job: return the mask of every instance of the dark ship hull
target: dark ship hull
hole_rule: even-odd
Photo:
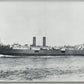
[[[64,55],[68,56],[72,55],[77,56],[84,56],[84,50],[67,50],[63,51],[59,50],[35,50],[21,49],[0,49],[0,54],[6,55],[10,55],[21,56],[66,56]]]

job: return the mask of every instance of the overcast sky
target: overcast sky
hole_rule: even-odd
[[[80,44],[84,44],[84,2],[28,2],[24,1],[26,2],[0,2],[0,38],[3,43],[8,44],[15,43],[13,42],[17,43],[17,42],[22,44],[29,43],[27,44],[32,44],[32,37],[35,36],[37,37],[37,44],[43,45],[42,44],[42,37],[45,36],[47,37],[47,45],[58,45],[56,46],[63,45],[71,45]]]

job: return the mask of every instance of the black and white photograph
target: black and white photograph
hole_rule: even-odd
[[[84,2],[76,1],[70,2],[72,1],[0,1],[0,82],[84,82]]]

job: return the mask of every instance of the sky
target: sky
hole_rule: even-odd
[[[37,41],[37,45],[42,45],[42,37],[45,36],[46,36],[47,45],[54,46],[71,45],[84,44],[84,2],[55,2],[57,1],[50,2],[46,1],[42,2],[43,1],[38,2],[30,1],[20,2],[20,1],[18,2],[0,2],[0,41],[5,44],[11,44],[15,43],[26,44],[32,44],[32,37],[35,36],[36,36]]]

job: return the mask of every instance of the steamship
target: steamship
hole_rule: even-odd
[[[7,45],[0,45],[0,54],[5,55],[10,55],[14,56],[12,55],[17,56],[66,56],[64,55],[68,56],[72,55],[71,56],[73,55],[74,56],[84,56],[84,49],[79,48],[79,49],[75,47],[67,46],[57,48],[57,47],[46,46],[46,37],[43,37],[43,45],[42,46],[36,45],[36,37],[33,37],[33,44],[29,46],[29,45],[26,44],[23,46],[19,44]]]

